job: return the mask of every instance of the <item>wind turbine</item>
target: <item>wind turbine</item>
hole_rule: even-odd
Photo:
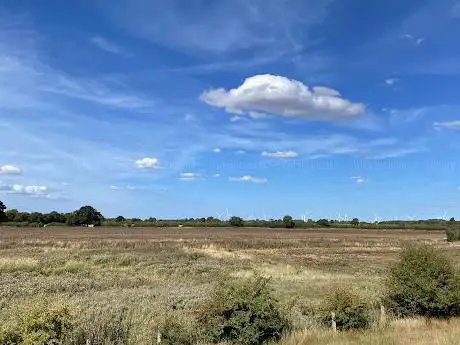
[[[232,216],[229,212],[228,208],[226,208],[226,220],[229,220],[231,217]]]
[[[447,220],[447,211],[443,210],[442,216],[437,219]]]
[[[308,217],[311,213],[311,211],[307,211],[303,214],[301,214],[301,217],[302,221],[306,223],[307,221],[307,215]]]

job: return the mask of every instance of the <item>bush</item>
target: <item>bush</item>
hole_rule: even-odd
[[[44,301],[40,303],[26,307],[14,313],[14,317],[9,325],[2,325],[0,332],[0,344],[11,345],[38,345],[61,344],[72,325],[69,310],[66,306],[57,304],[52,306],[47,306]]]
[[[450,242],[460,241],[460,227],[453,225],[451,225],[446,228],[446,233],[447,241]]]
[[[326,219],[321,219],[317,221],[316,224],[321,227],[328,227],[330,226],[330,222]]]
[[[244,226],[244,220],[240,217],[232,216],[229,220],[229,224],[232,226],[236,227],[240,227]]]
[[[390,267],[388,276],[386,280],[386,286],[387,290],[385,301],[390,310],[401,316],[413,316],[417,315],[421,316],[442,318],[460,315],[460,282],[458,274],[451,261],[440,252],[432,247],[424,245],[412,245],[403,249],[399,261]]]
[[[222,282],[218,284],[210,301],[201,312],[198,319],[203,326],[204,336],[206,340],[218,342],[226,342],[244,345],[256,345],[279,339],[288,326],[288,322],[279,310],[277,306],[277,302],[272,296],[268,284],[268,279],[259,277],[241,282]]]
[[[320,308],[320,321],[324,326],[331,327],[332,321],[332,313],[335,313],[335,318],[337,330],[361,330],[369,328],[372,322],[369,305],[363,300],[359,294],[355,293],[352,289],[343,287],[338,287],[331,290],[327,295]]]

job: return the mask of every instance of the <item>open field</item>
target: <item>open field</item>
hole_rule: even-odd
[[[321,229],[303,230],[228,228],[37,228],[30,229],[0,228],[0,321],[8,318],[16,307],[41,299],[70,303],[83,323],[93,319],[95,314],[110,315],[121,310],[128,310],[132,324],[128,344],[154,344],[156,337],[155,327],[168,312],[192,318],[194,310],[209,293],[216,281],[230,277],[249,277],[257,273],[271,277],[275,295],[283,304],[293,306],[290,314],[296,328],[293,335],[285,340],[286,344],[402,344],[402,334],[413,334],[405,344],[455,344],[458,338],[458,322],[432,324],[428,326],[422,321],[414,320],[405,322],[399,321],[385,329],[373,330],[361,335],[349,334],[332,336],[329,332],[314,328],[308,316],[310,306],[317,304],[331,286],[338,284],[349,284],[360,290],[369,300],[377,304],[382,287],[382,277],[388,264],[396,258],[403,241],[414,241],[430,243],[441,248],[460,264],[460,247],[445,242],[445,233],[440,231]]]
[[[208,227],[198,228],[143,228],[115,227],[77,228],[63,227],[41,228],[13,228],[3,227],[0,233],[0,241],[14,241],[23,240],[27,241],[42,240],[147,240],[209,240],[241,240],[245,239],[256,240],[305,240],[313,238],[340,239],[346,238],[365,239],[372,239],[376,240],[390,238],[397,240],[413,239],[420,240],[442,240],[444,233],[440,231],[416,230],[376,230],[335,228],[313,229],[297,229],[293,230],[262,228],[212,228]]]

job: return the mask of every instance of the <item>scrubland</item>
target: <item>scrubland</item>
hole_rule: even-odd
[[[264,229],[193,229],[181,228],[84,229],[72,228],[30,229],[0,229],[0,326],[13,322],[17,315],[41,305],[64,308],[74,324],[72,344],[156,344],[159,330],[181,333],[182,338],[175,343],[202,342],[196,335],[195,313],[213,290],[217,281],[258,276],[270,277],[270,286],[293,327],[278,342],[285,345],[302,344],[460,344],[460,320],[430,321],[415,318],[399,320],[387,315],[385,322],[376,322],[365,332],[332,332],[329,328],[320,327],[311,316],[311,311],[320,304],[326,292],[333,286],[353,286],[378,311],[383,288],[382,281],[389,263],[395,261],[402,245],[407,241],[431,244],[441,249],[456,263],[460,263],[460,246],[446,242],[442,231],[320,229],[308,230]]]

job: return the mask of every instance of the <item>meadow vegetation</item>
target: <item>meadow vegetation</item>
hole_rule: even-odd
[[[214,343],[257,344],[270,341],[285,344],[403,344],[401,336],[406,338],[404,344],[453,344],[459,335],[457,319],[426,322],[426,306],[437,311],[448,311],[447,316],[455,316],[458,294],[452,293],[451,287],[457,284],[457,267],[460,257],[456,244],[448,244],[442,231],[399,231],[332,230],[325,232],[319,230],[235,229],[128,229],[108,235],[108,229],[56,228],[40,230],[5,228],[0,231],[0,344],[156,344],[159,336],[162,344],[209,344]],[[412,287],[432,296],[425,300],[405,286],[406,272],[414,272],[414,264],[419,278]],[[403,314],[391,301],[404,309],[406,300],[411,309],[419,301],[425,303]],[[402,252],[407,240],[430,247],[411,247]],[[333,311],[338,333],[331,332]],[[384,303],[386,312],[384,319],[379,311]]]

